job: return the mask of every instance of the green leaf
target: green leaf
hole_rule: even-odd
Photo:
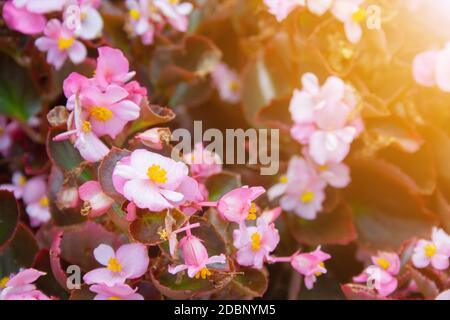
[[[148,245],[153,246],[165,242],[165,240],[162,240],[158,232],[163,230],[166,228],[165,224],[165,220],[169,210],[165,210],[160,212],[147,212],[141,215],[134,221],[129,225],[129,230],[130,236],[136,241]],[[175,209],[170,211],[175,223],[172,227],[172,230],[176,230],[182,226],[187,222],[188,218],[180,211]]]
[[[99,166],[98,171],[98,178],[102,188],[103,192],[113,198],[119,201],[124,199],[122,195],[117,192],[114,186],[112,177],[114,169],[118,162],[123,158],[130,155],[131,153],[130,151],[113,147],[110,151],[102,160]]]
[[[65,127],[55,127],[50,129],[47,138],[47,148],[48,154],[50,158],[54,165],[58,166],[61,170],[71,170],[77,167],[83,160],[80,154],[70,141],[71,140],[57,141],[53,141],[53,138],[57,135],[65,131]]]
[[[117,235],[105,229],[102,225],[89,221],[79,225],[68,227],[65,229],[61,244],[61,258],[71,264],[78,265],[82,270],[89,271],[100,266],[94,257],[93,252],[94,249],[101,244],[109,245],[114,248],[118,247],[121,243],[121,242]]]
[[[8,191],[0,190],[0,248],[2,248],[13,236],[17,228],[19,220],[19,210],[18,205],[13,193]]]
[[[26,70],[21,67],[12,59],[2,54],[0,57],[0,70],[2,70],[0,76],[0,114],[12,117],[20,121],[25,122],[40,109],[41,103],[37,94],[34,86],[28,75]]]
[[[352,182],[346,192],[354,213],[354,221],[358,235],[358,242],[368,247],[381,250],[395,250],[399,248],[403,241],[413,237],[427,237],[431,229],[437,222],[437,217],[426,208],[424,201],[418,192],[416,187],[406,175],[398,169],[382,161],[360,158],[356,158],[351,161]]]
[[[313,246],[320,245],[329,245],[336,244],[345,245],[356,239],[356,231],[353,222],[351,208],[346,204],[342,202],[337,208],[331,212],[321,212],[316,219],[312,221],[305,220],[293,214],[289,214],[289,221],[288,225],[292,235],[299,243],[305,244]]]
[[[262,297],[266,291],[268,287],[268,273],[266,269],[259,270],[251,268],[243,268],[238,270],[237,274],[232,281],[230,285],[237,291],[245,297],[248,298],[253,298]]]
[[[17,273],[20,268],[27,268],[31,267],[38,251],[38,246],[35,238],[30,229],[21,223],[20,222],[14,236],[6,247],[0,251],[0,277],[8,276],[12,273]]]

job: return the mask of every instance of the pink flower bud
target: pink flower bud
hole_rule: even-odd
[[[151,148],[156,150],[160,150],[163,148],[164,144],[166,144],[170,141],[171,133],[169,128],[153,128],[144,132],[137,135],[136,134],[136,139],[137,139],[145,145]]]

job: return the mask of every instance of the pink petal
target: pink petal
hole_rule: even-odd
[[[111,246],[103,244],[101,244],[96,248],[94,249],[93,253],[96,260],[101,264],[105,266],[107,266],[110,258],[115,258],[116,256],[114,250]]]

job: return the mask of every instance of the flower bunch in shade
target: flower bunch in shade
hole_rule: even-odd
[[[134,36],[139,37],[144,45],[149,45],[153,44],[156,32],[161,30],[167,25],[181,32],[185,32],[188,30],[189,22],[189,16],[193,9],[193,5],[189,2],[185,2],[166,0],[126,0],[126,6],[128,10],[127,26],[126,29]]]
[[[328,11],[338,20],[343,23],[346,36],[349,41],[355,44],[359,42],[362,36],[363,28],[363,24],[367,17],[367,12],[364,6],[365,0],[263,0],[269,12],[275,16],[278,22],[280,22],[287,18],[291,12],[298,8],[304,8],[315,15],[322,16]]]

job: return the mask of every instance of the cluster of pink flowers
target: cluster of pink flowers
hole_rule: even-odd
[[[450,64],[450,43],[440,50],[432,50],[421,53],[416,56],[413,62],[413,75],[416,82],[422,86],[431,87],[436,86],[441,90],[445,92],[450,92],[450,78],[449,74]]]
[[[389,252],[380,252],[375,256],[371,257],[372,264],[365,269],[362,274],[353,278],[353,282],[364,283],[371,289],[375,290],[380,297],[386,297],[394,293],[398,286],[398,278],[402,265],[399,257],[397,253]],[[434,227],[432,231],[431,241],[422,239],[416,242],[411,259],[412,265],[416,268],[420,269],[425,268],[431,265],[435,270],[442,271],[448,269],[449,265],[450,251],[450,236],[444,230]],[[445,300],[449,299],[448,292],[444,292],[435,299],[441,300]]]
[[[281,177],[279,183],[275,185],[267,192],[270,200],[280,197],[280,204],[284,210],[293,211],[299,216],[308,220],[313,220],[322,209],[322,205],[325,199],[325,189],[327,185],[337,188],[344,188],[349,184],[350,180],[349,168],[342,162],[350,152],[350,145],[363,129],[363,123],[357,112],[357,98],[352,88],[336,77],[329,77],[324,85],[320,86],[317,77],[310,73],[306,73],[302,78],[303,90],[295,90],[290,105],[290,110],[294,123],[291,132],[292,137],[303,145],[303,158],[295,156],[290,160],[287,173]]]
[[[21,172],[15,172],[13,175],[11,184],[6,184],[0,185],[0,190],[6,190],[14,193],[15,199],[23,199],[26,206],[26,213],[28,214],[30,221],[30,225],[33,227],[37,227],[49,221],[51,217],[49,206],[49,200],[47,196],[47,178],[44,176],[37,176],[27,179]]]
[[[189,2],[185,2],[166,0],[127,0],[126,5],[128,9],[128,28],[133,35],[140,37],[143,44],[147,45],[151,45],[154,41],[155,32],[162,29],[167,23],[177,30],[183,32],[187,31],[189,23],[189,16],[193,9],[193,5]]]
[[[14,275],[0,279],[0,300],[50,300],[50,298],[40,291],[36,287],[33,283],[39,278],[47,274],[34,269],[25,269]]]
[[[95,269],[85,274],[83,279],[87,284],[91,285],[90,290],[96,293],[95,300],[143,300],[142,295],[136,293],[137,289],[132,289],[129,285],[125,283],[128,279],[137,279],[144,275],[147,271],[149,260],[148,253],[145,245],[133,243],[123,245],[115,251],[110,245],[101,244],[93,252],[95,258],[103,267]]]
[[[124,128],[127,123],[138,118],[140,113],[140,105],[143,98],[148,92],[135,81],[130,81],[136,72],[129,72],[129,62],[120,50],[107,47],[98,48],[99,55],[95,75],[91,78],[87,78],[77,73],[73,73],[63,82],[64,93],[68,100],[66,108],[71,112],[67,122],[68,131],[54,138],[58,141],[70,138],[84,159],[91,162],[96,162],[100,160],[109,152],[109,148],[99,138],[106,135],[114,139]]]
[[[373,264],[367,267],[362,274],[353,278],[353,281],[361,283],[366,283],[376,290],[380,296],[385,297],[391,294],[396,290],[398,283],[396,277],[399,274],[401,265],[399,256],[395,253],[387,252],[381,252],[377,255],[372,257],[371,260]]]
[[[47,52],[47,59],[48,63],[54,65],[56,69],[60,69],[68,57],[75,64],[79,64],[85,60],[87,53],[86,47],[78,38],[85,40],[91,40],[100,36],[103,28],[103,20],[97,9],[101,5],[101,0],[58,0],[52,1],[30,0],[10,0],[4,5],[3,12],[3,16],[8,26],[12,29],[27,34],[35,35],[44,32],[43,36],[37,39],[35,44],[40,51]],[[55,11],[61,13],[61,20],[53,18],[47,22],[46,15],[49,14],[54,15]]]
[[[418,241],[414,249],[414,252],[412,258],[413,265],[417,268],[424,268],[430,265],[437,270],[445,270],[449,267],[450,247],[450,237],[444,230],[437,228],[433,228],[431,240],[425,240],[423,239]]]
[[[365,0],[264,0],[264,2],[268,8],[269,12],[274,15],[279,22],[283,21],[292,11],[299,7],[305,7],[313,14],[321,16],[329,10],[333,16],[344,24],[345,33],[349,41],[353,43],[358,43],[362,36],[362,28],[361,24],[365,21],[367,13],[364,7],[362,6]]]

